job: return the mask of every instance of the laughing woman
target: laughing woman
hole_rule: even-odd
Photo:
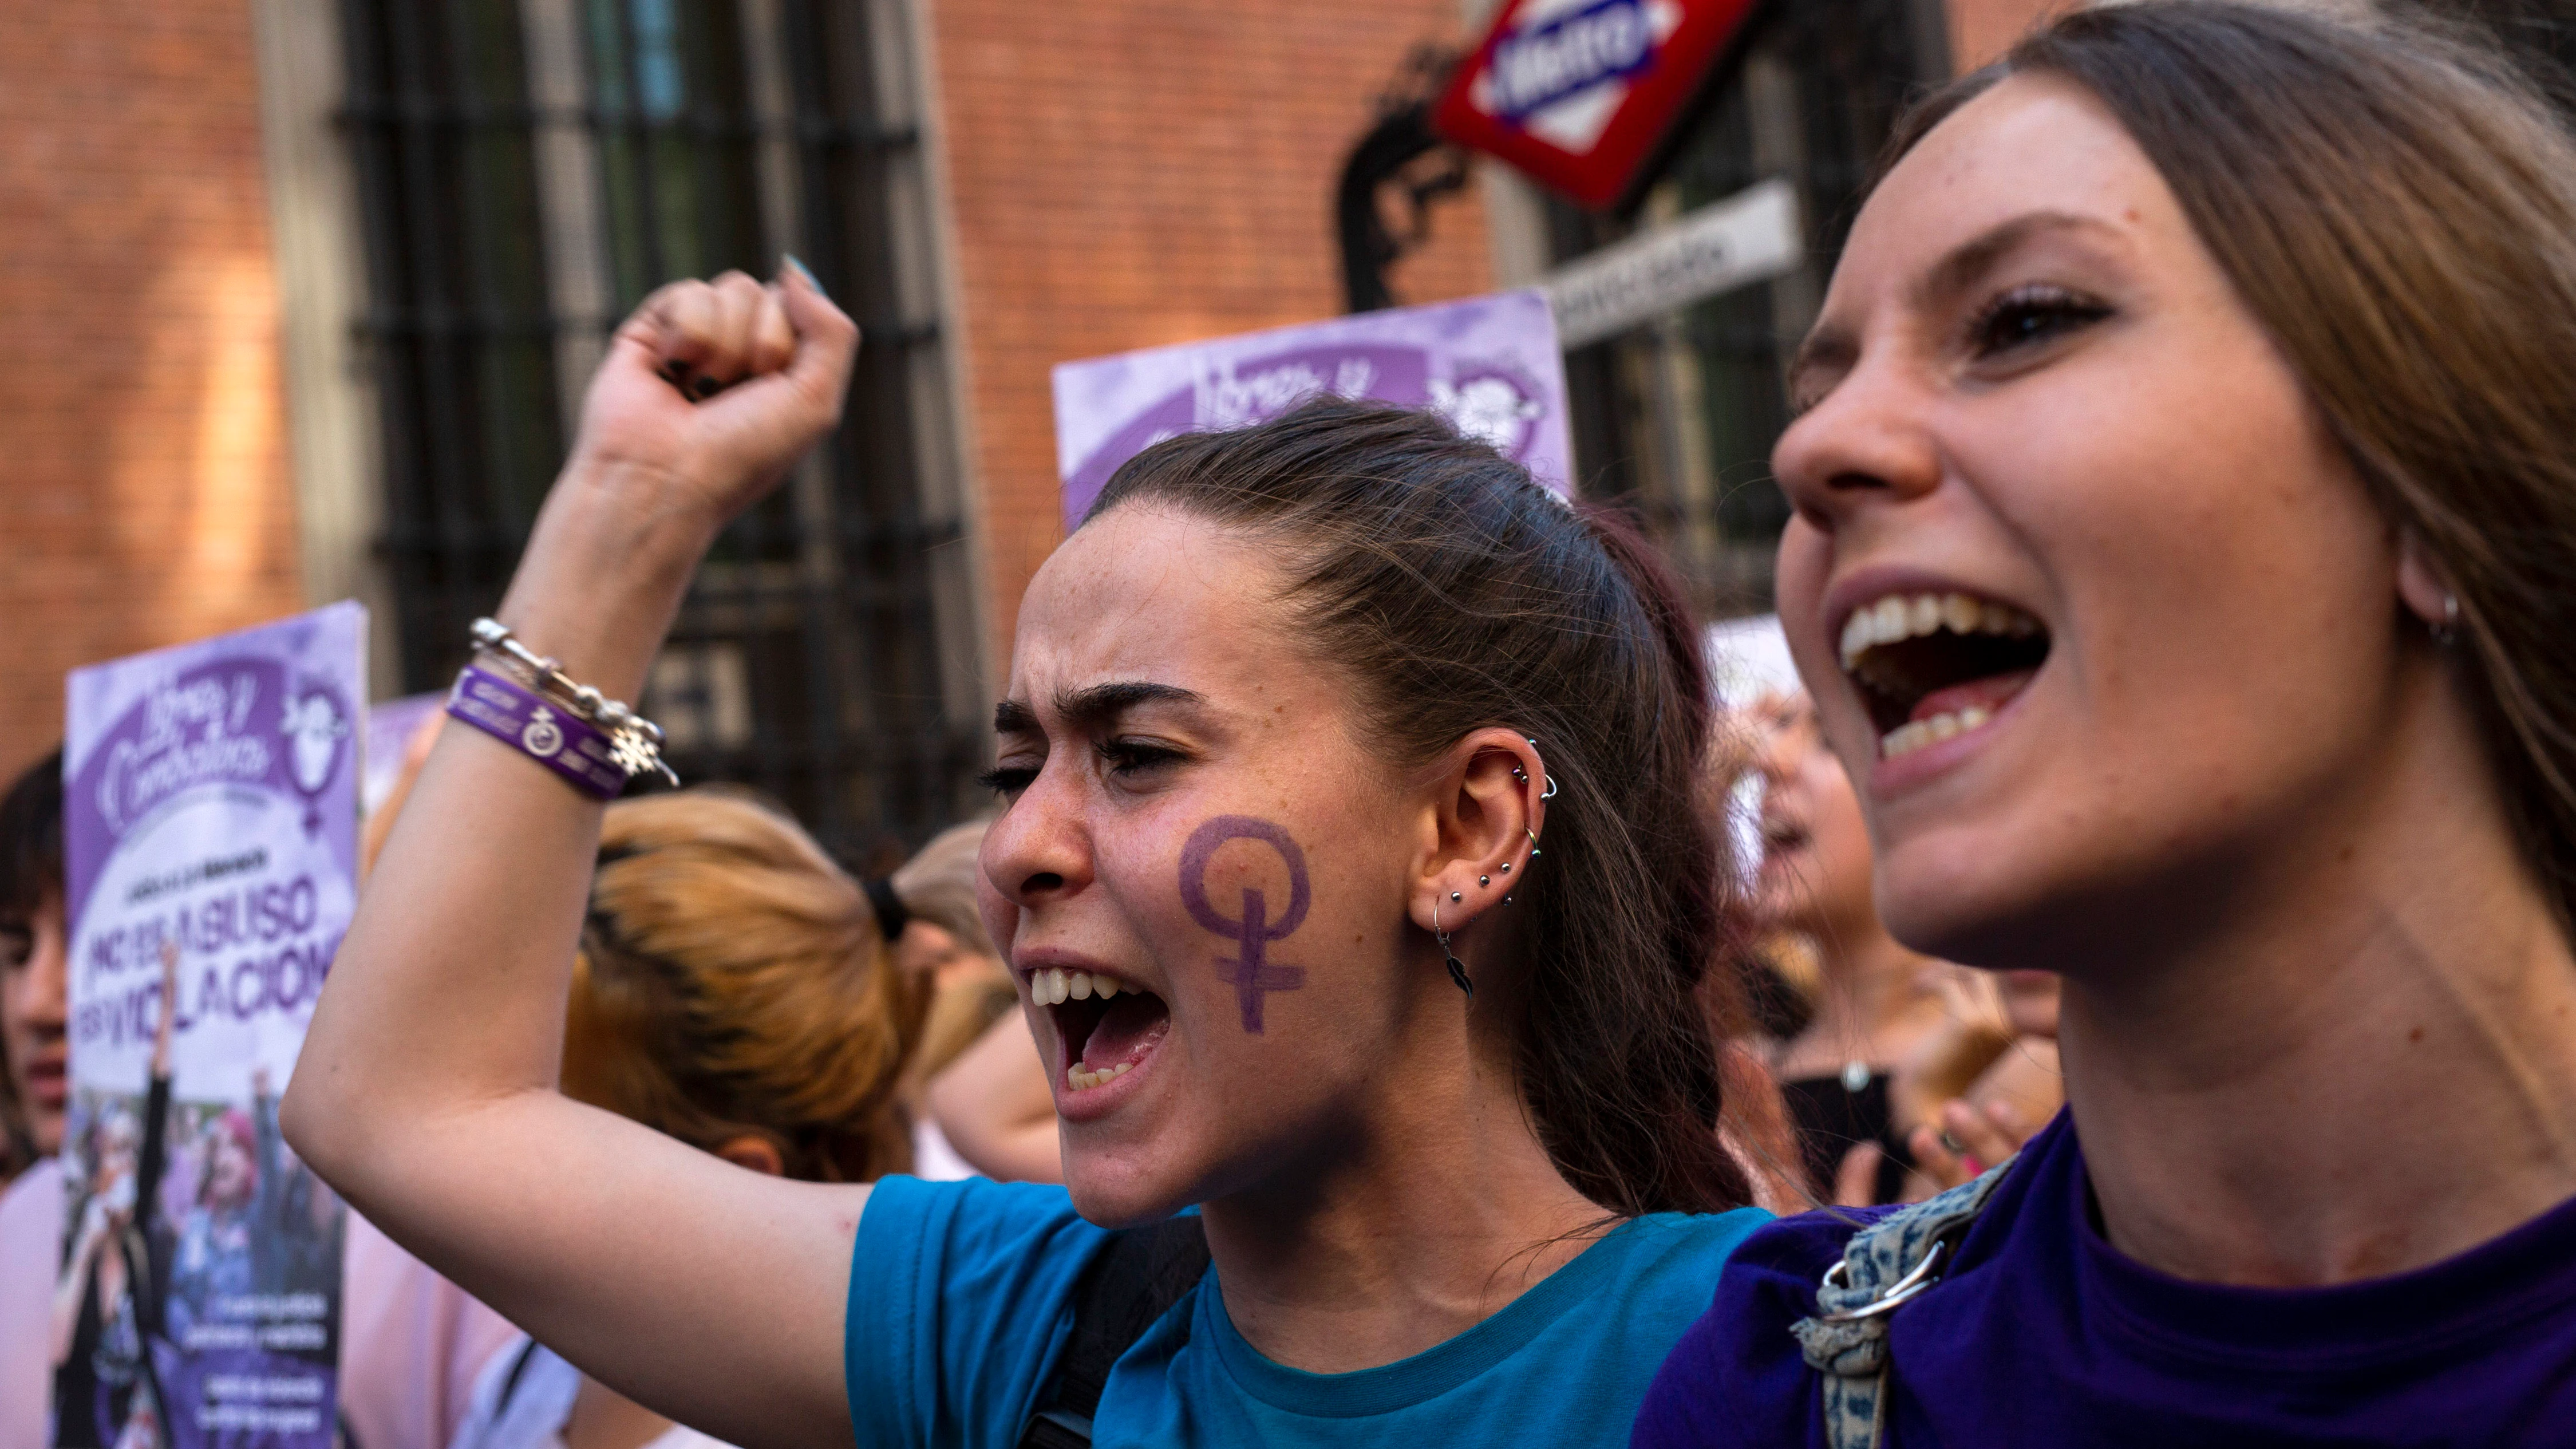
[[[1757,1234],[1729,1264],[1712,1308],[1660,1375],[1635,1442],[1647,1446],[2568,1444],[2576,1428],[2576,654],[2576,145],[2502,63],[2463,43],[2281,10],[2153,2],[2076,12],[1928,104],[1862,211],[1796,373],[1804,410],[1774,457],[1797,514],[1781,545],[1780,612],[1831,741],[1862,788],[1886,923],[1912,947],[1981,966],[2062,969],[2060,1033],[2070,1109],[2004,1168],[1860,1234],[1849,1218],[1798,1217]],[[2003,639],[1951,623],[2002,616]]]
[[[1328,402],[1243,433],[1171,439],[1131,462],[1028,588],[997,723],[1000,814],[982,846],[982,906],[1055,1084],[1068,1187],[888,1180],[871,1187],[794,1183],[744,1172],[555,1091],[566,989],[602,812],[508,731],[446,730],[388,844],[319,1009],[285,1108],[296,1148],[370,1217],[589,1374],[653,1409],[737,1444],[1358,1444],[1599,1443],[1623,1435],[1656,1364],[1705,1301],[1725,1253],[1761,1220],[1714,1132],[1719,1090],[1695,989],[1722,929],[1717,852],[1696,786],[1709,718],[1695,639],[1634,536],[1570,511],[1516,466],[1416,415]],[[693,569],[723,523],[769,489],[833,421],[857,337],[807,277],[767,288],[738,275],[661,293],[621,330],[498,620],[585,685],[624,695],[640,684]],[[479,706],[534,711],[526,675],[476,679]]]

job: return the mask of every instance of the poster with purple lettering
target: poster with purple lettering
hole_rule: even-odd
[[[1562,360],[1552,315],[1543,293],[1525,290],[1378,312],[1060,364],[1052,372],[1064,525],[1070,533],[1118,466],[1155,442],[1181,433],[1230,429],[1273,418],[1321,392],[1438,411],[1465,435],[1483,439],[1526,466],[1550,490],[1566,496],[1573,470]]]
[[[326,971],[354,911],[366,612],[345,602],[276,623],[74,671],[68,682],[64,851],[69,928],[72,1104],[64,1148],[68,1227],[57,1304],[53,1445],[114,1449],[329,1449],[334,1436],[343,1205],[281,1141],[276,1112]]]

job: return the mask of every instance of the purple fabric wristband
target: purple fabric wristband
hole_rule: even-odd
[[[628,778],[625,770],[612,761],[609,739],[590,724],[507,677],[469,664],[460,672],[446,704],[447,713],[543,763],[589,795],[605,801],[620,795]]]

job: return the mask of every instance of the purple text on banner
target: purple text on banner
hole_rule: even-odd
[[[1569,494],[1572,462],[1562,358],[1552,316],[1542,293],[1524,289],[1453,302],[1389,310],[1060,364],[1052,372],[1065,529],[1074,529],[1117,467],[1153,443],[1180,433],[1238,428],[1275,417],[1321,392],[1436,410],[1467,435],[1491,442],[1555,492]]]
[[[72,1100],[63,1154],[66,1207],[65,1280],[87,1305],[54,1377],[55,1444],[168,1449],[329,1449],[334,1438],[344,1207],[280,1137],[276,1109],[356,900],[358,800],[364,746],[366,611],[346,602],[249,630],[79,669],[67,681],[65,836]],[[171,1025],[167,1053],[156,1042],[165,1013]]]

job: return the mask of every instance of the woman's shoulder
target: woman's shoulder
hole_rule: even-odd
[[[852,1266],[845,1349],[849,1394],[862,1442],[921,1443],[962,1424],[970,1442],[1007,1442],[1040,1390],[1082,1273],[1112,1241],[1113,1234],[1082,1219],[1062,1186],[970,1179],[936,1182],[896,1175],[877,1182],[861,1218]]]
[[[885,1251],[909,1245],[939,1248],[946,1253],[1029,1249],[1037,1239],[1105,1237],[1105,1232],[1082,1219],[1063,1185],[995,1182],[981,1176],[947,1180],[930,1180],[898,1174],[873,1183],[859,1226],[859,1252]]]
[[[1851,1236],[1891,1209],[1827,1209],[1769,1221],[1744,1237],[1729,1255],[1706,1310],[1685,1330],[1653,1381],[1637,1418],[1632,1443],[1640,1449],[1666,1445],[1797,1445],[1805,1443],[1812,1387],[1792,1324],[1813,1311],[1818,1280],[1842,1255]]]

